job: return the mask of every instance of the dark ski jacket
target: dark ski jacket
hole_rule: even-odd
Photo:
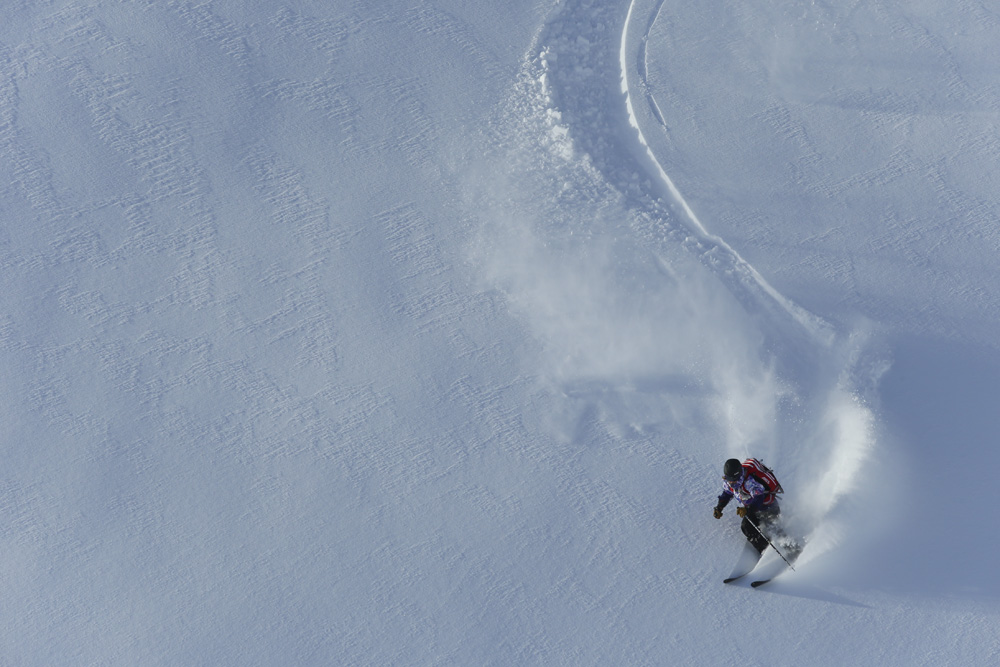
[[[739,480],[733,482],[723,481],[723,492],[718,498],[718,507],[724,508],[735,496],[740,504],[750,510],[777,510],[777,497],[757,476],[749,473],[745,467]]]

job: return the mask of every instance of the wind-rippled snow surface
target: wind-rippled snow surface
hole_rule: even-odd
[[[0,416],[1,664],[769,664],[992,664],[1000,648],[988,494],[1000,388],[997,179],[1000,16],[979,2],[844,6],[599,0],[463,2],[54,2],[12,5],[0,27],[0,350],[4,395]],[[761,590],[721,583],[743,548],[734,509],[712,520],[724,459],[752,454],[773,467],[786,490],[781,506],[790,531],[809,542],[795,569]]]

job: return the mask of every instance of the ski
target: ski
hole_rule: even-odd
[[[724,579],[723,582],[724,584],[728,584],[738,580],[751,573],[746,571],[745,573],[738,574]],[[762,581],[757,583],[763,583]]]
[[[744,548],[739,558],[730,575],[722,581],[725,584],[731,583],[751,573],[757,565],[763,555],[759,552],[748,543],[744,543]]]
[[[792,564],[796,561],[802,550],[802,546],[797,546],[789,552],[787,558],[782,554],[783,563],[775,563],[779,568],[766,578],[761,579],[751,582],[750,587],[757,588],[766,584],[787,571],[792,568]]]
[[[775,573],[767,578],[758,580],[751,582],[751,587],[756,588],[767,584],[789,569],[786,567],[781,570]]]
[[[781,569],[775,570],[772,567],[765,577],[751,582],[751,588],[757,588],[770,582],[788,570],[788,567],[782,564]]]

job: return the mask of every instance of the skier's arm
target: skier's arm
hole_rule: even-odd
[[[718,498],[718,502],[716,508],[720,510],[726,507],[733,497],[733,494],[726,489]]]
[[[734,495],[726,490],[723,494],[719,496],[717,504],[713,511],[713,514],[716,519],[722,518],[723,513],[723,509],[729,502]]]
[[[769,494],[767,488],[753,477],[750,477],[743,486],[750,494],[750,499],[744,502],[744,506],[749,510],[758,510],[763,508],[765,500]]]

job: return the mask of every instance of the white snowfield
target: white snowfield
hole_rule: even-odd
[[[873,3],[683,2],[664,0],[113,1],[8,3],[0,12],[0,461],[0,665],[995,665],[1000,654],[1000,577],[996,577],[1000,341],[1000,12],[977,0]],[[781,502],[789,531],[808,540],[796,568],[761,589],[722,583],[743,549],[734,504],[712,519],[725,458],[761,457],[787,489]]]

